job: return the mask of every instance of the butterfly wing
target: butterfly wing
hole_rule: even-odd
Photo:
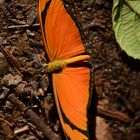
[[[90,86],[90,70],[86,62],[82,62],[75,65],[76,66],[67,67],[59,73],[55,73],[52,75],[53,79],[53,86],[55,99],[61,123],[64,131],[68,139],[77,140],[84,140],[88,139],[89,135],[88,130],[88,126],[87,111],[90,99],[89,84]],[[62,0],[52,0],[45,3],[44,4],[44,0],[39,0],[39,14],[44,43],[47,54],[50,61],[53,61],[57,59],[66,59],[80,54],[85,53],[85,51],[80,35],[79,31],[73,20],[69,15],[65,9]]]
[[[45,5],[44,2],[46,0],[40,0],[39,5],[39,10],[41,26],[46,51],[50,61],[54,61],[56,59],[63,59],[72,57],[85,52],[84,46],[83,46],[79,31],[75,24],[75,23],[66,11],[63,4],[62,0],[52,0]]]
[[[84,140],[88,139],[89,136],[88,131],[87,109],[88,108],[90,95],[89,93],[90,77],[90,70],[86,64],[82,64],[84,65],[80,67],[72,67],[74,68],[69,67],[65,68],[62,73],[57,74],[53,74],[53,84],[55,96],[57,107],[59,113],[62,126],[68,138],[72,139],[73,140]]]

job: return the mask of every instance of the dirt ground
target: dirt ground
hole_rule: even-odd
[[[42,41],[39,23],[37,15],[37,2],[34,0],[0,0],[0,77],[0,140],[42,140],[46,139],[55,140],[65,139],[59,120],[56,109],[52,90],[49,79],[49,75],[45,74],[41,67],[45,59],[45,54]],[[88,51],[92,56],[92,70],[94,74],[94,83],[98,100],[97,113],[100,117],[104,118],[109,127],[110,132],[113,136],[113,140],[140,140],[140,61],[127,56],[120,48],[115,39],[114,33],[112,29],[111,16],[112,0],[91,0],[71,1],[64,0],[64,3],[69,13],[75,17],[78,26],[79,26],[83,41]]]

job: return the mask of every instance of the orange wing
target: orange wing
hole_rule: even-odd
[[[66,11],[63,5],[63,4],[62,0],[52,0],[46,4],[43,2],[47,0],[40,0],[39,3],[39,11],[41,24],[43,37],[45,45],[45,48],[47,52],[48,58],[49,56],[50,61],[54,61],[56,59],[62,59],[69,58],[76,55],[81,54],[85,52],[84,47],[81,40],[79,31],[75,24],[75,23]]]
[[[56,102],[57,107],[62,125],[62,126],[67,137],[73,140],[87,140],[89,136],[88,129],[87,110],[88,105],[90,96],[89,94],[90,72],[89,68],[85,66],[81,67],[66,67],[63,71],[63,72],[57,74],[53,74],[53,84]]]
[[[86,62],[79,62],[74,65],[64,68],[64,70],[58,73],[53,73],[52,78],[53,76],[53,86],[55,99],[61,123],[64,131],[68,139],[75,140],[85,140],[89,139],[88,122],[87,116],[88,116],[87,112],[89,104],[90,96],[90,86],[89,88],[90,82],[90,70]],[[85,51],[80,35],[79,31],[73,20],[66,11],[63,4],[62,0],[52,0],[44,2],[46,0],[39,0],[39,14],[44,43],[47,54],[50,61],[54,61],[60,59],[68,59],[81,54],[85,53]]]

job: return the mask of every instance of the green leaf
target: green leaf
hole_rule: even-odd
[[[120,0],[114,0],[113,3],[112,16],[113,28],[115,32],[116,39],[120,46],[128,55],[133,57],[137,59],[140,59],[140,1],[138,0],[124,0],[123,4],[121,6],[121,10],[120,7]],[[118,14],[118,9],[120,10],[119,13],[119,17]]]

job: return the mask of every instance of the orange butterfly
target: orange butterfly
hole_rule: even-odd
[[[91,95],[90,92],[90,69],[86,60],[90,59],[90,55],[87,55],[83,44],[81,38],[80,33],[74,21],[67,12],[65,8],[62,0],[39,0],[39,15],[42,33],[43,38],[46,52],[48,56],[50,62],[47,70],[52,72],[52,80],[53,87],[55,100],[60,120],[65,134],[67,139],[74,140],[86,140],[90,139],[89,130],[88,131],[89,126],[88,117],[88,109],[90,102]],[[54,73],[53,71],[58,71]]]

